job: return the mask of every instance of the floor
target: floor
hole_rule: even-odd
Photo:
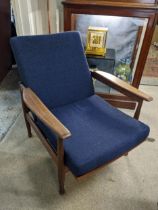
[[[0,141],[2,140],[9,130],[13,124],[16,120],[18,116],[21,111],[20,95],[19,90],[18,84],[19,78],[16,69],[15,69],[11,71],[10,71],[6,78],[4,79],[0,85]]]
[[[61,197],[58,193],[56,168],[52,161],[35,134],[32,138],[28,139],[23,117],[20,106],[20,98],[17,85],[18,77],[16,72],[11,72],[8,79],[4,82],[0,88],[0,93],[4,98],[0,104],[2,116],[4,117],[0,127],[7,127],[0,144],[0,210],[75,210],[158,210],[158,134],[158,114],[157,110],[158,104],[158,86],[141,86],[140,89],[153,96],[154,100],[149,103],[144,103],[141,114],[140,120],[149,125],[151,129],[150,136],[144,143],[134,150],[126,157],[121,158],[87,179],[77,182],[69,172],[66,178],[66,194]],[[3,115],[4,105],[10,108],[6,108],[6,114],[8,109],[8,114]],[[6,102],[4,96],[6,92],[8,94]],[[10,119],[4,124],[4,119]]]

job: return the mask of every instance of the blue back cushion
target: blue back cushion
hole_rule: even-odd
[[[21,79],[25,86],[30,87],[40,98],[47,106],[51,108],[71,103],[85,98],[90,96],[94,94],[93,84],[84,53],[83,47],[81,41],[80,34],[77,32],[66,32],[52,35],[27,36],[12,38],[11,40],[11,44],[16,60],[18,66]]]

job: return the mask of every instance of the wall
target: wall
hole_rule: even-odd
[[[15,16],[16,26],[18,36],[19,35],[31,35],[44,34],[53,33],[57,32],[56,15],[56,0],[12,0],[12,4]]]
[[[158,25],[157,25],[153,36],[152,43],[157,42],[158,42]]]
[[[63,31],[64,26],[63,25],[63,21],[64,23],[63,18],[63,8],[62,1],[64,0],[56,0],[56,8],[58,13],[57,16],[58,14],[59,27],[59,31]]]

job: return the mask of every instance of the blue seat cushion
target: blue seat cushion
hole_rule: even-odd
[[[80,176],[94,169],[119,157],[135,147],[145,140],[149,133],[149,127],[141,122],[134,119],[118,110],[110,105],[98,96],[94,95],[83,100],[70,104],[56,108],[51,110],[64,125],[69,129],[72,134],[73,135],[64,141],[65,157],[65,163],[69,168],[75,176]],[[41,129],[46,137],[48,138],[51,145],[56,148],[56,139],[54,135],[51,130],[44,125],[41,121],[37,120],[37,124]]]

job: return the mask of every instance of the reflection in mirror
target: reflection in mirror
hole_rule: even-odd
[[[107,16],[93,15],[75,15],[75,30],[80,31],[84,47],[86,47],[87,33],[89,26],[96,27],[104,27],[108,28],[108,32],[107,36],[106,45],[107,50],[104,58],[92,55],[87,55],[87,60],[89,64],[90,68],[96,68],[100,70],[108,72],[115,75],[125,81],[131,83],[133,79],[142,45],[145,32],[148,20],[147,19],[130,17]],[[98,85],[98,92],[102,92],[102,86],[101,89]]]

